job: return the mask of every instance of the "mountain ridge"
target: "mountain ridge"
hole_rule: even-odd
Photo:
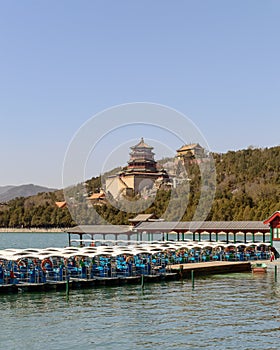
[[[7,202],[18,197],[29,197],[35,195],[36,195],[41,192],[52,192],[57,191],[57,189],[51,188],[50,188],[43,186],[31,184],[24,184],[22,185],[14,185],[0,186],[0,202]]]

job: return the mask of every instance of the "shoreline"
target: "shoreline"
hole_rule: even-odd
[[[0,228],[0,233],[64,233],[67,229],[68,228],[63,229],[59,228]]]

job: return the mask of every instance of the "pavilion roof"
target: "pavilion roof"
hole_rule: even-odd
[[[104,198],[106,197],[104,192],[100,193],[94,193],[87,199],[92,200],[97,199]]]
[[[197,231],[217,231],[234,232],[238,232],[244,230],[248,231],[253,230],[251,231],[269,232],[269,226],[265,224],[261,221],[208,221],[200,222],[202,221],[184,222],[174,222],[156,221],[153,222],[145,222],[141,223],[137,226],[137,230],[142,231],[150,231],[169,232],[173,230],[180,231],[180,230],[192,232]]]
[[[153,218],[154,216],[154,214],[138,214],[137,216],[131,219],[128,220],[131,222],[141,222],[148,221],[148,220]]]
[[[109,225],[82,225],[76,226],[67,230],[68,233],[79,234],[121,234],[132,233],[131,229],[129,225],[111,225],[107,224]]]
[[[139,143],[134,146],[131,147],[131,149],[138,148],[143,148],[152,149],[154,148],[145,143],[143,137],[142,137]]]
[[[58,208],[62,208],[66,207],[67,203],[66,201],[57,201],[59,202],[55,202],[55,203]]]
[[[265,219],[264,224],[269,224],[274,220],[276,219],[274,218],[280,218],[280,211],[276,211],[275,213],[266,220]]]
[[[162,242],[154,242],[152,243],[148,242],[140,244],[136,241],[135,244],[119,246],[120,245],[102,245],[94,247],[84,246],[86,247],[67,247],[63,248],[23,249],[8,249],[0,250],[0,260],[15,261],[20,259],[35,258],[42,261],[47,258],[58,257],[63,258],[67,258],[79,256],[89,257],[92,258],[96,256],[113,256],[126,255],[151,254],[168,250],[191,249],[198,249],[200,250],[204,248],[231,247],[245,246],[246,247],[269,246],[269,243],[235,243],[237,244],[229,243],[229,244],[221,242],[171,242],[166,241]],[[115,242],[103,241],[107,243],[114,243]]]
[[[192,143],[194,144],[183,145],[179,150],[178,148],[177,152],[187,151],[192,150],[198,148],[202,149],[202,148],[199,143]]]

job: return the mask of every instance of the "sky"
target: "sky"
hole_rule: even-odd
[[[1,161],[0,186],[30,183],[59,188],[63,186],[63,164],[71,143],[92,117],[120,105],[137,102],[164,105],[186,116],[201,133],[212,151],[219,152],[242,149],[249,146],[268,147],[279,145],[280,83],[280,1],[264,0],[218,0],[168,1],[164,0],[118,1],[78,1],[66,0],[56,1],[13,1],[1,1],[0,22],[0,83]],[[124,129],[117,138],[113,131],[104,148],[108,155],[118,139],[128,147],[142,136],[150,141],[158,158],[164,155],[155,145],[162,143],[175,152],[183,143],[179,139],[168,145],[167,136],[159,127],[155,131],[145,124],[138,128]],[[100,172],[100,162],[91,164],[92,177]],[[129,158],[128,149],[124,158],[114,157],[115,162],[125,163]],[[184,142],[196,142],[189,134]],[[105,158],[104,152],[99,151],[99,161]],[[165,117],[158,116],[157,122],[159,126]],[[173,131],[174,123],[170,117],[170,127]],[[121,123],[122,117],[116,114],[116,118]]]

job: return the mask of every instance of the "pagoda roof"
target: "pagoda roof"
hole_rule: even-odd
[[[125,176],[136,176],[138,175],[150,177],[151,176],[159,177],[161,176],[168,177],[168,175],[166,172],[162,171],[154,171],[139,169],[128,169],[122,174]]]
[[[142,137],[139,143],[134,146],[131,147],[131,149],[139,148],[143,148],[150,149],[150,150],[154,148],[145,143],[143,137]]]
[[[143,157],[141,158],[134,158],[129,160],[128,163],[141,163],[139,162],[144,163],[155,163],[157,162],[153,159],[148,159]]]
[[[134,156],[137,155],[141,157],[146,155],[147,156],[151,156],[156,155],[154,154],[156,153],[152,152],[152,148],[146,149],[148,148],[131,148],[132,150],[129,154]]]

